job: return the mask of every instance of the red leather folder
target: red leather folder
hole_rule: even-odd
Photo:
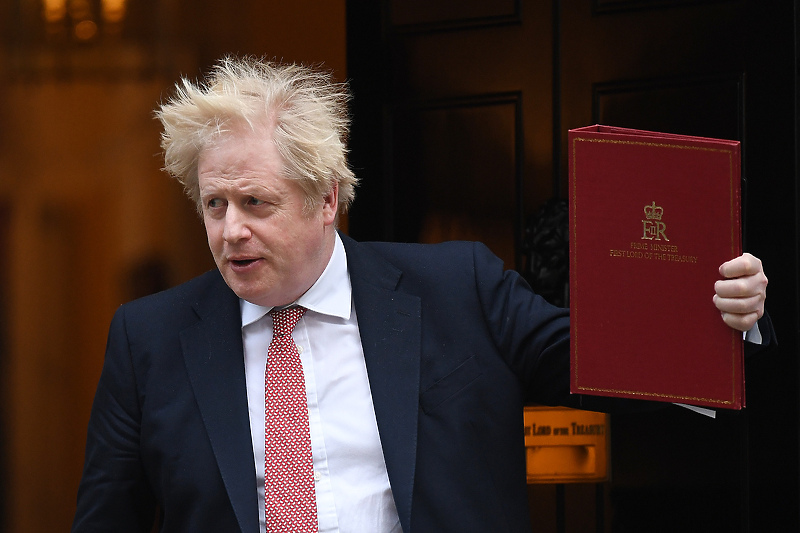
[[[683,403],[720,408],[741,409],[745,403],[742,334],[724,324],[713,302],[714,282],[720,278],[718,266],[741,254],[740,207],[740,142],[676,135],[596,125],[569,131],[571,367],[571,392],[576,393]]]

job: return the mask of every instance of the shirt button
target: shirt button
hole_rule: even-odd
[[[304,350],[302,346],[298,344],[296,344],[296,347],[298,354],[302,354]]]
[[[320,481],[322,477],[320,472],[318,471],[314,471],[314,478],[315,482],[319,482]]]

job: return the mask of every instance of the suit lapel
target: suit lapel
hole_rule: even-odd
[[[402,273],[365,246],[343,236],[356,311],[380,438],[393,495],[403,530],[409,531],[416,459],[417,429],[419,405],[419,383],[421,332],[420,298],[396,290]]]
[[[193,306],[200,319],[195,325],[181,332],[181,339],[185,362],[192,387],[226,488],[242,532],[258,532],[258,523],[255,472],[248,412],[241,331],[241,317],[238,299],[218,275],[213,287]]]

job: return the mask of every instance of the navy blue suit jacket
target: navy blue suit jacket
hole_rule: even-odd
[[[529,532],[523,439],[522,405],[528,402],[569,405],[569,324],[567,311],[549,305],[482,245],[475,243],[448,243],[437,245],[358,243],[343,236],[378,428],[394,498],[404,532]],[[257,533],[259,508],[247,406],[239,301],[215,270],[173,289],[121,306],[111,324],[105,362],[89,424],[85,467],[73,531],[151,531],[156,507],[160,510],[161,531]]]

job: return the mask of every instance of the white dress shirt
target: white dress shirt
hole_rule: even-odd
[[[334,251],[324,272],[312,287],[295,302],[308,310],[293,331],[293,339],[298,348],[304,372],[308,404],[319,529],[320,533],[395,533],[401,530],[390,487],[378,431],[354,306],[344,247],[337,233]],[[242,330],[250,423],[256,469],[261,533],[265,533],[264,486],[265,364],[273,329],[272,320],[267,314],[270,309],[241,300]]]

